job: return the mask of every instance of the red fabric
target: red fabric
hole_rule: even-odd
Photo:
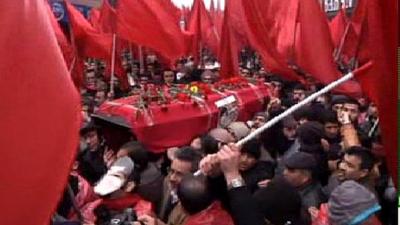
[[[102,5],[100,9],[100,15],[99,20],[101,27],[101,29],[100,30],[105,33],[115,33],[116,31],[116,13],[115,9],[111,6],[108,0],[104,0]]]
[[[322,204],[321,205],[318,214],[316,218],[312,220],[312,225],[331,225],[329,221],[329,216],[328,218],[329,211],[328,204],[326,203]]]
[[[362,88],[369,98],[376,103],[378,107],[384,147],[386,153],[389,170],[396,185],[398,185],[397,178],[397,169],[398,133],[396,125],[397,123],[397,89],[396,62],[397,30],[397,17],[398,7],[397,2],[390,0],[385,1],[369,0],[367,4],[366,26],[368,30],[368,34],[362,34],[362,43],[368,51],[368,58],[374,61],[374,65],[369,74],[361,76],[357,76],[357,80],[361,83]]]
[[[112,34],[105,34],[101,33],[92,27],[91,25],[77,9],[67,1],[65,1],[72,29],[74,39],[73,41],[75,45],[80,56],[90,57],[104,59],[109,59],[111,55],[112,41]]]
[[[125,197],[114,199],[104,199],[102,203],[104,205],[108,208],[112,210],[118,210],[116,211],[124,210],[131,207],[135,210],[138,215],[142,215],[146,214],[148,215],[153,213],[153,209],[151,203],[142,199],[139,195],[135,194],[128,194],[124,196]]]
[[[192,15],[188,24],[188,31],[194,34],[192,44],[191,53],[198,63],[199,57],[200,47],[204,47],[201,45],[206,45],[216,56],[218,53],[218,47],[219,43],[218,38],[213,25],[210,15],[207,10],[202,0],[195,0],[192,10]]]
[[[238,60],[239,48],[237,40],[234,35],[231,29],[230,22],[230,18],[232,18],[231,11],[231,1],[228,1],[225,10],[224,18],[224,22],[222,27],[221,42],[219,52],[219,56],[218,57],[221,64],[220,73],[221,79],[225,79],[239,75],[239,64]]]
[[[181,13],[180,9],[176,7],[174,3],[170,0],[160,0],[160,2],[165,10],[173,17],[175,22],[178,24],[181,18]]]
[[[92,10],[91,8],[88,19],[93,28],[95,28],[97,30],[101,30],[100,17],[100,11],[97,9],[93,8]]]
[[[151,48],[158,52],[166,58],[174,61],[184,54],[184,37],[179,26],[174,19],[168,12],[164,10],[163,5],[158,1],[152,1],[140,0],[136,1],[122,0],[117,3],[119,3],[117,11],[117,30],[120,37],[140,45]]]
[[[49,4],[47,2],[46,7],[51,23],[52,27],[55,33],[57,40],[58,43],[64,57],[65,62],[68,68],[70,68],[74,57],[74,54],[73,49],[67,38],[61,28],[53,13],[51,8]]]
[[[296,17],[298,4],[297,0],[291,0],[288,5],[280,1],[272,1],[266,2],[262,0],[254,0],[244,1],[242,0],[243,9],[248,23],[248,36],[250,43],[260,54],[267,69],[273,72],[280,74],[290,80],[301,80],[293,71],[289,69],[286,60],[283,56],[289,56],[293,43],[295,24],[295,20],[292,19]],[[278,49],[281,53],[276,50],[276,46],[279,42]],[[277,35],[281,32],[280,36]]]
[[[346,29],[347,23],[346,13],[344,8],[343,8],[341,9],[340,9],[336,16],[330,21],[329,26],[333,44],[336,48],[337,47],[339,46]]]
[[[213,204],[206,209],[194,215],[188,217],[184,225],[234,225],[233,219],[232,218],[228,212],[223,209],[220,202],[214,202]]]
[[[76,152],[80,119],[79,96],[70,78],[49,19],[44,1],[40,0],[3,0],[1,4],[0,23],[2,30],[0,37],[0,48],[2,53],[0,67],[1,74],[0,79],[0,116],[1,120],[0,141],[1,156],[0,161],[1,166],[0,177],[1,182],[0,201],[1,214],[0,224],[7,224],[44,225],[48,224],[66,185],[68,174]]]
[[[324,13],[316,0],[301,0],[300,4],[298,20],[299,22],[299,37],[298,50],[296,54],[297,62],[299,66],[313,77],[324,84],[330,83],[341,77],[341,75],[337,69],[332,56],[333,50],[329,29]],[[360,95],[360,88],[358,84],[350,81],[343,84],[336,88],[336,91],[343,92],[353,96],[357,96]]]
[[[218,110],[214,103],[224,97],[218,94],[209,94],[205,103],[193,103],[190,99],[183,95],[181,101],[174,101],[167,105],[163,106],[156,103],[151,104],[148,111],[140,110],[134,106],[138,103],[138,96],[133,96],[105,103],[101,106],[98,112],[106,115],[123,117],[126,121],[132,127],[132,131],[140,141],[150,149],[153,153],[161,153],[170,147],[182,146],[190,143],[192,139],[207,132],[210,129],[217,126],[218,118]],[[225,92],[225,96],[234,95],[239,99],[239,117],[242,121],[246,121],[252,117],[257,112],[262,110],[263,103],[260,98],[269,96],[269,90],[266,86],[262,85],[261,86],[242,88],[236,91]],[[170,132],[172,127],[178,132]]]

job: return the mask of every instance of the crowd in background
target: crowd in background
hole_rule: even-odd
[[[233,144],[287,109],[323,87],[307,76],[304,83],[283,80],[278,74],[271,74],[259,65],[257,57],[248,57],[244,54],[239,75],[249,79],[263,79],[273,94],[266,103],[263,111],[256,113],[250,121],[235,121],[225,127],[217,127],[181,146],[166,149],[164,154],[155,154],[134,138],[116,149],[111,149],[102,133],[102,127],[95,123],[92,117],[103,102],[135,94],[148,84],[170,87],[174,85],[196,81],[211,83],[219,80],[219,64],[211,57],[204,57],[199,68],[191,58],[181,60],[172,68],[162,65],[154,55],[148,55],[144,63],[124,59],[122,63],[128,78],[129,88],[122,88],[116,76],[111,79],[114,88],[110,88],[110,81],[104,80],[104,69],[99,61],[87,61],[85,73],[85,88],[81,88],[83,121],[79,150],[64,196],[58,207],[55,221],[66,219],[70,221],[80,221],[84,224],[208,225],[253,225],[270,224],[274,225],[305,224],[325,225],[366,224],[396,224],[396,191],[386,167],[384,151],[382,147],[378,111],[374,103],[363,97],[357,98],[331,93],[321,96],[239,148]],[[192,175],[200,169],[201,175]]]

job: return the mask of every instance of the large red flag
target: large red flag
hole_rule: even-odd
[[[251,0],[247,1],[242,0],[241,5],[243,6],[244,14],[246,18],[246,23],[249,25],[244,25],[242,29],[247,29],[247,37],[251,45],[261,56],[265,67],[272,72],[277,73],[291,80],[298,80],[302,79],[298,76],[288,67],[287,60],[284,55],[289,55],[289,50],[294,41],[295,20],[293,20],[291,24],[287,19],[291,15],[293,8],[297,8],[296,1],[292,0],[289,5],[272,1],[256,0]],[[280,29],[282,30],[286,29],[285,33],[286,43],[283,43],[283,36],[280,44],[281,48],[278,48],[276,43],[278,43]],[[287,13],[282,9],[290,9]],[[277,49],[281,49],[281,53],[278,53]],[[293,16],[297,15],[295,10],[295,12]],[[284,25],[282,21],[287,22]]]
[[[397,91],[396,60],[396,56],[398,28],[397,24],[398,14],[398,5],[397,1],[391,0],[380,1],[376,0],[368,0],[366,20],[366,25],[368,29],[368,35],[364,34],[362,40],[364,45],[368,51],[368,58],[374,61],[374,66],[371,70],[370,74],[356,77],[361,84],[363,91],[377,104],[379,112],[380,124],[382,131],[383,143],[389,168],[397,187],[397,174],[398,170],[397,163],[398,139],[397,122]]]
[[[69,18],[71,25],[73,36],[73,42],[80,56],[90,57],[104,59],[109,59],[111,55],[112,41],[112,35],[108,34],[102,33],[91,26],[91,25],[77,9],[66,0],[65,2],[67,9]]]
[[[117,26],[118,34],[123,38],[132,42],[152,49],[158,52],[166,58],[172,60],[176,60],[184,54],[184,37],[180,29],[179,24],[177,24],[175,18],[164,9],[162,4],[158,1],[153,1],[139,0],[135,1],[125,0],[118,1],[117,16]]]
[[[330,83],[342,77],[337,68],[332,55],[334,48],[331,39],[328,24],[326,18],[326,16],[319,5],[318,0],[301,0],[300,5],[298,18],[299,26],[298,33],[299,31],[299,40],[297,44],[296,60],[298,65],[309,74],[324,84]],[[349,81],[337,88],[336,90],[354,96],[360,95],[360,88],[358,84],[352,81]]]
[[[71,81],[48,16],[46,9],[45,2],[41,0],[2,0],[1,4],[0,23],[2,30],[0,37],[0,49],[3,54],[0,58],[0,94],[1,98],[0,107],[1,128],[0,133],[1,165],[0,178],[1,182],[0,201],[1,214],[0,224],[19,225],[44,225],[49,224],[50,219],[63,192],[72,163],[77,149],[80,118],[79,96]]]
[[[173,2],[170,0],[160,0],[160,2],[163,6],[166,11],[173,17],[177,24],[179,22],[181,18],[181,10],[175,6]]]
[[[239,75],[239,67],[238,56],[239,52],[238,47],[231,29],[229,21],[231,8],[230,5],[230,1],[228,1],[225,9],[224,22],[222,27],[222,31],[221,42],[219,52],[219,62],[221,63],[221,67],[220,72],[221,78],[225,79]]]
[[[194,34],[193,36],[191,52],[194,57],[198,61],[199,57],[200,47],[205,44],[217,56],[219,43],[216,31],[209,14],[204,4],[203,0],[195,0],[193,6],[190,20],[188,26],[188,31]]]
[[[100,10],[93,8],[92,10],[91,8],[88,19],[93,28],[97,30],[101,30],[100,19]]]
[[[347,23],[346,13],[344,8],[341,8],[335,17],[330,21],[329,26],[332,39],[332,41],[335,47],[337,47],[339,46],[344,34],[346,29]]]

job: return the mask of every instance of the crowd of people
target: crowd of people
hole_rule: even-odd
[[[161,65],[154,56],[149,56],[144,64],[127,60],[122,63],[127,74],[129,87],[122,88],[118,79],[112,78],[112,89],[109,81],[104,81],[104,68],[96,62],[89,62],[85,71],[86,85],[81,89],[83,122],[79,150],[69,178],[68,186],[54,216],[54,224],[64,221],[79,221],[83,224],[208,225],[301,225],[305,224],[324,225],[391,224],[397,223],[396,212],[397,202],[396,191],[385,164],[385,155],[382,148],[377,107],[365,97],[354,98],[333,93],[325,94],[238,148],[235,143],[290,107],[320,89],[321,85],[311,79],[307,79],[302,83],[283,80],[279,75],[267,73],[262,67],[241,65],[240,75],[249,79],[263,79],[273,92],[263,111],[256,113],[250,121],[235,121],[225,127],[215,127],[208,132],[188,142],[186,146],[176,146],[165,150],[164,154],[155,154],[138,140],[132,139],[116,149],[111,149],[102,133],[102,127],[95,123],[92,116],[105,101],[135,94],[145,85],[151,84],[169,87],[179,83],[189,83],[193,81],[212,83],[219,79],[219,64],[210,59],[203,60],[202,69],[198,69],[192,59],[180,60],[173,70]]]

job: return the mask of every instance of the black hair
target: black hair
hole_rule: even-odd
[[[298,83],[300,84],[296,84],[293,88],[293,90],[302,90],[306,91],[306,87],[302,84]]]
[[[177,150],[174,155],[176,159],[183,161],[190,162],[192,165],[191,171],[192,173],[197,171],[198,167],[198,165],[202,157],[199,151],[197,151],[191,147],[187,146],[186,146]]]
[[[149,158],[148,151],[140,142],[134,141],[130,141],[121,146],[120,149],[124,149],[128,151],[128,155],[134,163],[136,168],[140,171],[144,170],[148,166]]]
[[[353,104],[358,106],[359,107],[360,107],[360,103],[355,99],[350,97],[348,97],[343,100],[343,104]]]
[[[261,144],[259,140],[257,139],[251,139],[242,146],[241,151],[243,153],[247,153],[252,156],[256,159],[258,160],[260,158],[261,154]]]
[[[363,147],[357,146],[353,146],[348,149],[345,154],[352,156],[355,156],[361,159],[361,162],[360,169],[365,169],[369,171],[371,171],[374,166],[376,159],[372,152],[368,149]]]
[[[206,155],[211,154],[217,153],[219,149],[218,146],[218,141],[214,138],[211,136],[207,134],[204,135],[200,137],[201,145],[202,152]]]
[[[177,193],[178,197],[183,208],[191,215],[199,212],[205,209],[212,203],[213,199],[212,194],[209,187],[207,179],[205,176],[194,176],[190,174],[185,176],[184,176],[181,182],[178,186]]]
[[[333,123],[337,124],[339,123],[337,118],[337,114],[333,111],[332,110],[328,110],[324,113],[323,118],[323,122],[324,124],[329,123]]]

